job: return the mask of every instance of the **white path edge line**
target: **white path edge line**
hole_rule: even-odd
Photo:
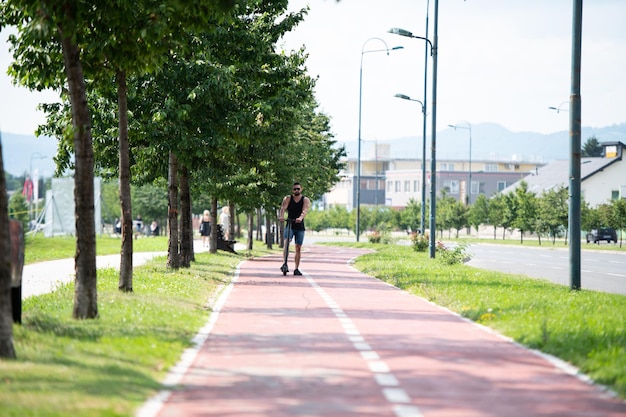
[[[544,359],[563,373],[568,374],[593,387],[601,393],[613,398],[620,399],[619,395],[608,387],[594,382],[590,377],[580,371],[580,369],[569,363],[555,356],[525,346],[489,327],[475,322],[447,308],[434,303],[427,299],[410,293],[395,286],[372,276],[368,275],[369,277],[406,294],[412,296],[419,298],[426,302],[459,318],[464,321],[477,327],[488,333],[492,334],[501,339]],[[357,272],[362,273],[352,265],[355,258],[349,261],[349,267]]]
[[[213,329],[219,317],[220,312],[233,289],[234,283],[239,279],[241,262],[236,268],[235,274],[229,284],[222,289],[212,308],[211,313],[207,322],[192,339],[193,347],[185,350],[177,364],[171,368],[162,383],[165,387],[173,387],[179,383],[188,370],[197,356],[202,346],[209,336]],[[172,389],[164,389],[146,401],[137,411],[135,417],[151,417],[156,416],[172,393]]]

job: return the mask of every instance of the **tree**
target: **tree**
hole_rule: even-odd
[[[615,219],[615,226],[618,231],[619,229],[620,248],[622,247],[623,237],[623,230],[626,229],[626,199],[617,199],[611,201],[612,207],[614,212],[613,216]]]
[[[94,169],[90,113],[88,108],[86,86],[81,58],[80,29],[87,26],[88,14],[84,10],[92,10],[77,1],[61,0],[39,1],[17,0],[7,0],[0,5],[0,26],[13,25],[18,28],[18,36],[11,38],[14,61],[10,68],[12,76],[31,89],[64,88],[71,105],[71,128],[65,128],[63,137],[73,143],[74,159],[76,234],[77,246],[75,260],[76,272],[73,317],[79,319],[98,318],[96,276],[93,167]]]
[[[13,323],[11,303],[11,245],[9,228],[8,205],[5,174],[3,161],[2,144],[0,139],[0,358],[15,358],[16,354],[13,342],[13,336],[12,329]]]
[[[450,217],[449,220],[449,225],[456,230],[456,238],[458,238],[460,230],[468,225],[469,207],[461,202],[455,200],[455,202],[450,205],[449,210]]]
[[[485,194],[479,194],[474,202],[471,206],[469,211],[468,222],[470,226],[474,227],[478,234],[480,225],[485,224],[489,224],[489,201]]]
[[[603,148],[600,144],[598,140],[595,136],[591,136],[593,137],[588,138],[582,148],[582,155],[580,156],[587,157],[601,157],[603,153]]]
[[[557,235],[564,231],[567,231],[568,225],[568,201],[569,197],[568,188],[561,186],[557,189],[551,189],[542,193],[541,198],[537,199],[536,229],[539,235],[539,240],[541,243],[541,233],[548,233],[552,238],[554,245]]]
[[[507,221],[506,208],[506,203],[504,195],[500,194],[497,194],[490,199],[488,207],[488,212],[489,224],[493,226],[494,231],[494,241],[496,238],[497,228],[502,226],[504,228]],[[504,239],[504,232],[503,234],[503,241]]]
[[[520,242],[523,243],[523,237],[525,232],[533,232],[537,213],[537,203],[535,194],[529,191],[527,183],[521,180],[520,186],[515,189],[514,200],[515,200],[514,213],[514,218],[512,225],[520,230]]]
[[[421,203],[412,198],[410,198],[405,209],[401,211],[400,216],[400,220],[399,227],[404,230],[410,230],[413,232],[419,231],[421,223]]]

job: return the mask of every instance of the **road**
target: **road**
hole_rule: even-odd
[[[472,260],[466,264],[478,268],[525,275],[535,278],[543,278],[559,284],[570,286],[570,273],[569,252],[567,248],[548,245],[544,248],[490,244],[473,244],[467,250],[472,256]],[[581,288],[626,295],[626,253],[607,250],[608,251],[581,250]]]

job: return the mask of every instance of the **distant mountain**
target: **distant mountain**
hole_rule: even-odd
[[[565,131],[547,134],[528,132],[512,132],[497,124],[490,123],[472,125],[472,160],[526,161],[531,162],[548,162],[552,160],[569,158],[569,132]],[[53,158],[57,150],[57,140],[52,138],[8,133],[2,132],[2,143],[5,171],[17,176],[29,171],[32,163],[32,168],[39,170],[41,176],[51,177],[55,169]],[[437,132],[437,159],[442,160],[466,160],[469,155],[469,133],[468,129],[456,130],[448,128]],[[410,159],[421,158],[422,148],[422,137],[403,137],[377,143],[389,145],[389,155],[378,154],[379,158]],[[583,127],[581,137],[581,145],[594,135],[601,142],[621,141],[626,144],[626,123],[599,128]],[[375,143],[365,140],[362,144],[362,159],[376,159]],[[344,143],[350,159],[357,159],[358,145],[356,141]],[[427,137],[427,159],[430,159],[430,137]]]
[[[483,160],[517,161],[538,162],[548,162],[552,160],[569,158],[569,132],[565,131],[548,134],[528,132],[512,132],[497,124],[489,123],[472,125],[472,161]],[[465,129],[455,131],[452,127],[437,132],[437,158],[441,160],[466,160],[469,155],[469,131]],[[422,137],[404,137],[385,141],[378,141],[379,144],[388,144],[390,149],[388,157],[396,159],[413,159],[422,157]],[[608,142],[619,141],[626,143],[626,123],[599,128],[583,127],[581,134],[581,145],[594,136],[601,142]],[[376,155],[374,142],[368,141],[362,143],[361,155],[362,159],[374,159]],[[358,142],[345,142],[348,158],[356,159],[358,152]],[[427,159],[430,159],[430,137],[427,137]],[[385,157],[381,153],[379,148],[379,158]]]
[[[55,166],[53,159],[57,152],[57,140],[49,137],[36,137],[33,135],[25,135],[2,132],[2,150],[4,166],[5,171],[15,176],[20,176],[30,171],[32,165],[33,170],[37,169],[39,173],[39,177],[50,177],[54,174]]]

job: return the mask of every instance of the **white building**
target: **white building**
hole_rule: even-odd
[[[615,199],[626,199],[626,163],[623,159],[623,153],[626,146],[621,142],[606,142],[601,144],[604,149],[604,155],[600,157],[581,157],[581,197],[593,207],[609,202]],[[556,160],[537,170],[537,172],[524,178],[529,190],[538,195],[545,191],[562,187],[569,188],[569,160]],[[504,191],[508,192],[514,190],[519,184],[515,184]]]

